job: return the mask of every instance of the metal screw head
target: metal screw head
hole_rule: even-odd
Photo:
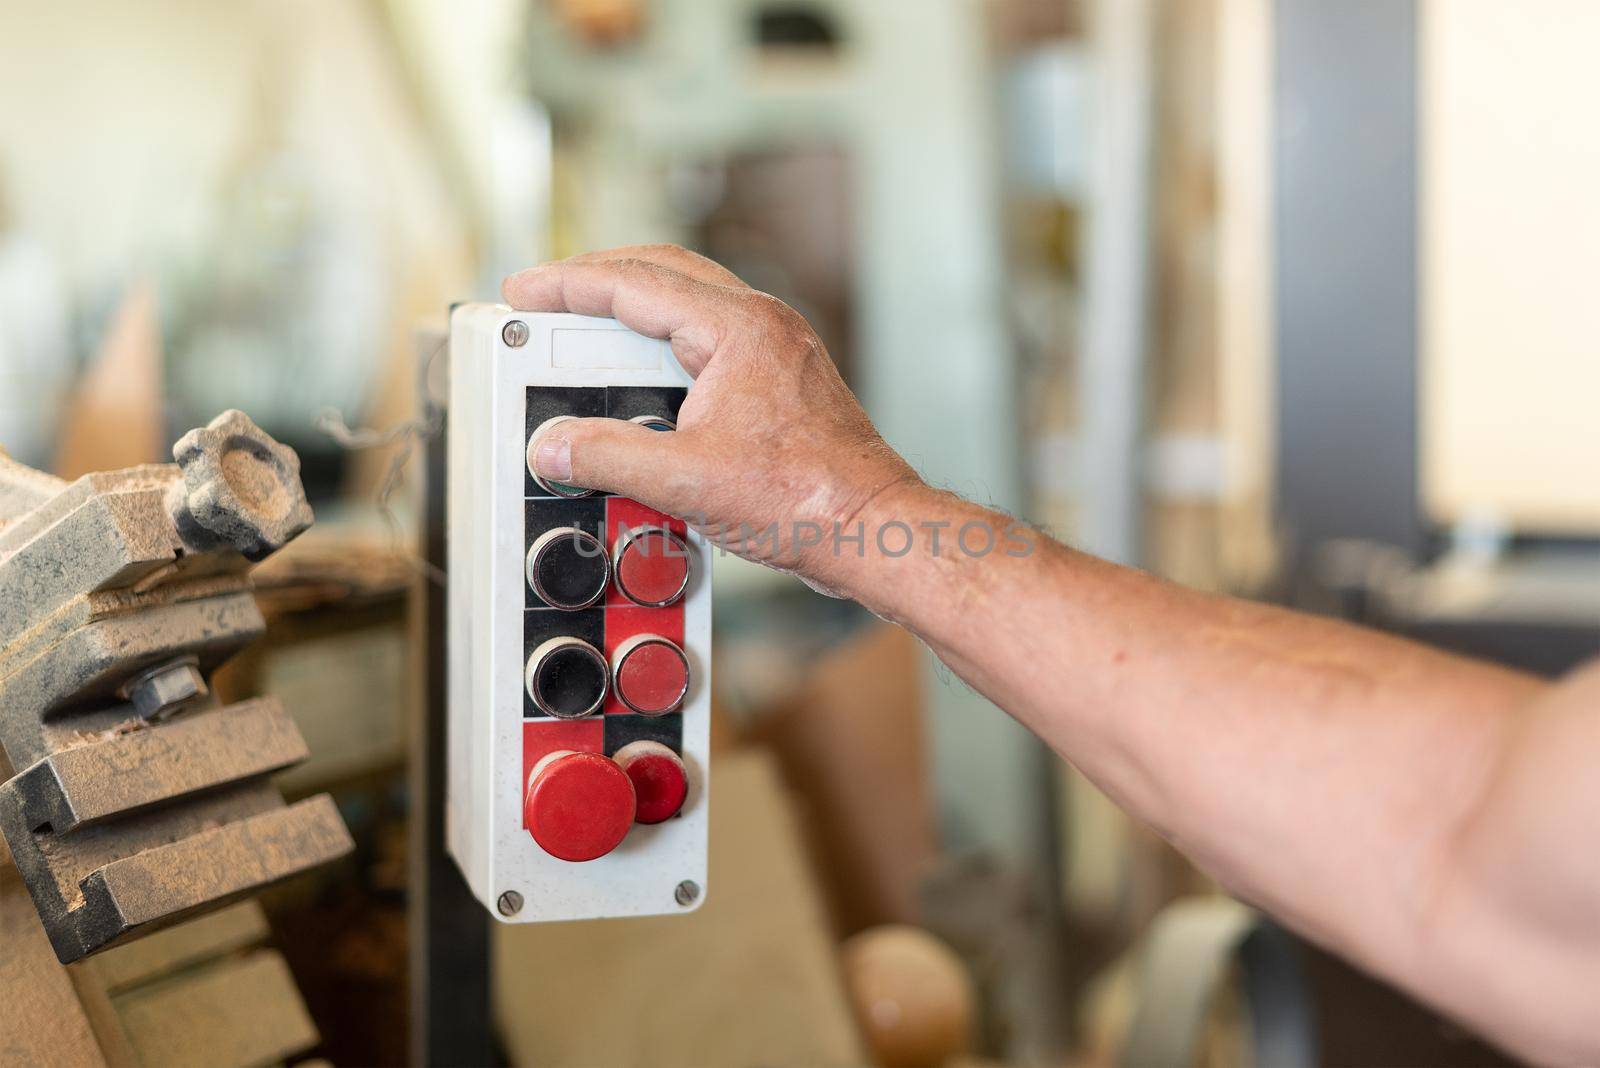
[[[505,324],[502,330],[503,341],[510,347],[515,348],[521,347],[527,343],[530,337],[530,330],[525,322],[518,320],[511,320]]]
[[[674,899],[678,905],[685,907],[692,905],[698,900],[701,890],[697,883],[691,880],[685,880],[676,885]]]
[[[518,892],[514,891],[504,891],[497,900],[497,908],[500,914],[509,917],[519,913],[524,903],[523,896]]]

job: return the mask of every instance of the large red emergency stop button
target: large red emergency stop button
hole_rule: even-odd
[[[645,526],[623,531],[617,540],[613,554],[613,569],[618,589],[632,602],[647,607],[664,607],[679,601],[687,588],[690,577],[690,552],[683,539],[665,528],[657,526]]]
[[[658,824],[677,814],[686,800],[688,789],[687,771],[684,762],[670,747],[658,742],[641,739],[617,750],[614,758],[633,783],[636,799],[636,822],[643,824]]]
[[[558,751],[543,757],[531,772],[524,804],[524,823],[538,845],[548,854],[564,861],[576,862],[591,861],[607,854],[623,840],[634,820],[636,807],[633,781],[616,762],[597,753]]]
[[[616,649],[611,660],[615,691],[621,702],[634,712],[647,716],[660,716],[674,711],[682,704],[689,687],[689,667],[686,655],[676,643],[656,634],[638,634],[624,641]]]

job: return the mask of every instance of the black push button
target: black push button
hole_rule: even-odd
[[[579,638],[565,636],[550,639],[534,650],[527,663],[525,681],[527,692],[536,707],[547,715],[563,719],[577,719],[596,713],[602,708],[609,689],[609,666],[601,652],[589,643]]]
[[[535,594],[549,606],[569,611],[585,608],[598,602],[603,597],[611,572],[611,564],[603,543],[594,535],[575,527],[557,527],[539,536],[530,548],[526,560],[526,578]]]

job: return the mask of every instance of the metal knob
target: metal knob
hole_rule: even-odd
[[[274,440],[238,410],[225,411],[204,427],[191,430],[174,445],[173,454],[184,475],[183,494],[171,509],[184,539],[205,548],[229,544],[250,560],[259,560],[276,551],[310,526],[314,519],[300,479],[300,461],[294,450]]]

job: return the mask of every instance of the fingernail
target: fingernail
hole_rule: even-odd
[[[537,472],[541,477],[561,481],[572,479],[571,442],[563,437],[551,435],[540,442],[535,454],[535,465]]]

